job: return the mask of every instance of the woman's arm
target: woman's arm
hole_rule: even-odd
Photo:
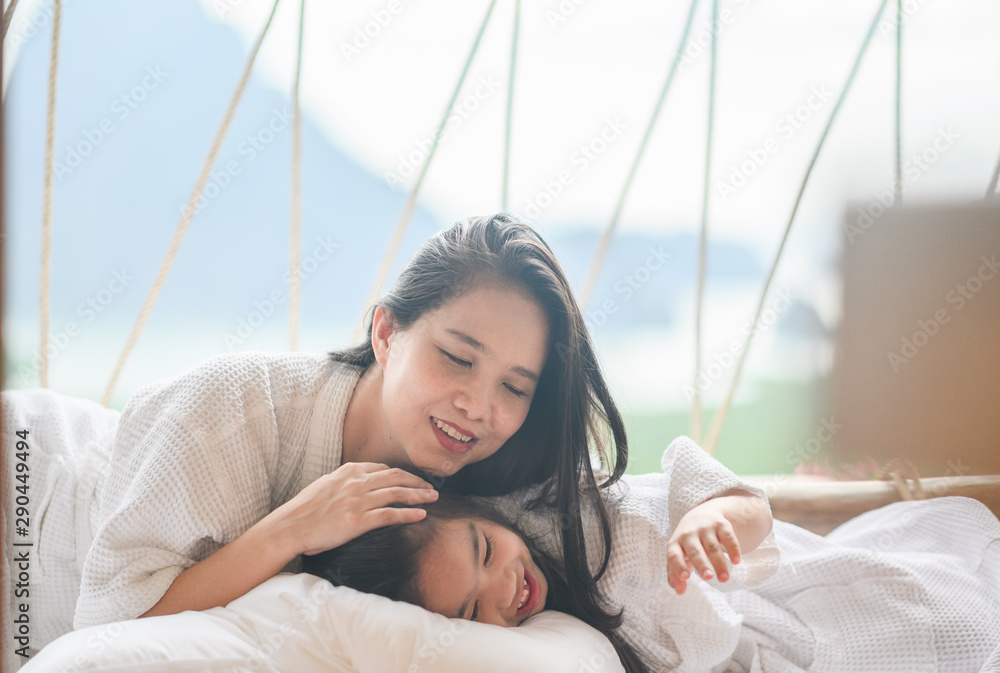
[[[387,525],[419,521],[426,514],[423,509],[391,507],[392,503],[419,504],[435,501],[437,494],[429,483],[413,474],[378,463],[349,463],[316,480],[292,499],[272,512],[233,541],[179,574],[158,602],[140,617],[145,617],[178,613],[187,610],[203,610],[228,604],[275,575],[299,554],[313,554],[339,546],[372,529]]]
[[[178,377],[144,386],[132,397],[120,417],[100,497],[100,520],[85,560],[73,628],[227,603],[282,569],[296,554],[336,546],[372,527],[399,520],[379,519],[370,512],[392,503],[428,502],[426,498],[412,497],[425,486],[424,481],[372,463],[367,471],[389,474],[357,489],[347,483],[361,478],[358,462],[336,467],[335,452],[310,452],[309,446],[334,445],[342,413],[346,413],[354,371],[330,363],[323,355],[236,353],[211,358]],[[272,501],[307,471],[313,476],[302,491],[272,513]]]
[[[286,564],[295,558],[295,554],[281,539],[275,530],[261,521],[234,540],[206,558],[183,571],[173,582],[157,603],[140,617],[174,614],[187,610],[199,611],[225,605],[248,592],[282,570]]]
[[[729,580],[724,551],[734,565],[740,563],[742,553],[754,551],[771,531],[773,521],[770,509],[765,500],[745,491],[731,489],[692,508],[679,522],[668,543],[667,560],[668,582],[679,594],[683,594],[691,572],[696,571],[705,580],[712,579],[713,573],[723,582]]]

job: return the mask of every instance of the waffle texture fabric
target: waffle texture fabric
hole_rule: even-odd
[[[863,671],[873,673],[1000,673],[1000,523],[984,504],[965,497],[943,497],[925,500],[897,502],[855,517],[823,537],[788,523],[776,521],[774,531],[781,553],[781,565],[773,577],[751,591],[741,590],[729,595],[730,604],[745,620],[740,642],[731,660],[722,670],[742,673]]]
[[[662,473],[626,475],[603,492],[613,527],[611,556],[607,570],[597,585],[616,609],[625,608],[619,632],[657,671],[705,671],[729,658],[740,639],[742,618],[730,605],[719,587],[752,586],[763,582],[777,569],[779,556],[772,534],[754,551],[743,555],[742,563],[730,567],[730,579],[724,584],[691,579],[684,595],[678,596],[666,581],[666,543],[681,518],[699,504],[735,488],[766,499],[764,492],[747,484],[685,436],[672,441],[661,458]],[[528,512],[524,509],[540,492],[538,486],[492,500],[526,533],[532,536],[545,551],[561,559],[559,514],[542,505]],[[601,535],[597,517],[590,505],[583,505],[582,512],[591,570],[596,572],[601,555]]]
[[[181,572],[228,543],[316,479],[341,465],[344,418],[360,373],[356,368],[333,362],[326,355],[291,353],[273,354],[250,352],[215,356],[176,378],[151,384],[136,393],[123,410],[114,438],[109,469],[101,492],[99,522],[84,565],[74,628],[134,618],[151,609]]]
[[[78,594],[83,560],[90,542],[92,526],[97,516],[97,495],[107,464],[107,451],[120,414],[92,401],[63,396],[46,389],[32,390],[7,390],[2,393],[3,460],[2,491],[2,536],[5,552],[0,580],[2,603],[3,671],[13,671],[44,645],[71,629]]]

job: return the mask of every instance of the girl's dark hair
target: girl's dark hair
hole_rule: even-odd
[[[576,597],[562,565],[554,558],[541,549],[539,544],[485,501],[442,492],[436,502],[417,506],[427,511],[426,518],[416,523],[392,525],[374,529],[339,547],[311,556],[302,556],[302,570],[327,580],[334,584],[422,606],[426,603],[417,586],[422,553],[440,530],[442,522],[465,518],[477,518],[493,522],[517,533],[525,542],[533,559],[546,578],[549,586],[545,608],[559,611],[577,617],[602,633],[611,641],[627,673],[649,673],[650,669],[635,650],[615,631],[622,623],[622,610],[612,614],[602,594],[586,592]]]
[[[580,607],[600,603],[596,582],[605,572],[610,556],[611,533],[606,506],[599,494],[591,459],[592,449],[608,474],[600,489],[616,482],[627,467],[627,442],[624,423],[601,374],[584,320],[564,273],[548,244],[530,227],[503,213],[491,216],[471,218],[431,237],[419,248],[377,305],[388,311],[396,330],[407,330],[420,316],[485,283],[507,284],[527,291],[547,313],[551,337],[546,360],[528,415],[519,430],[493,456],[466,466],[443,482],[424,474],[443,491],[489,496],[506,494],[530,485],[544,484],[537,498],[526,505],[530,510],[543,502],[560,512],[564,569]],[[596,576],[589,571],[581,516],[581,497],[590,500],[601,527],[603,546]],[[357,346],[329,353],[333,360],[366,369],[376,362],[371,340],[375,306],[366,315],[366,340]]]

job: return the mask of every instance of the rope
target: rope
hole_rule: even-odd
[[[102,404],[107,406],[126,361],[150,315],[153,306],[157,299],[195,211],[196,202],[207,182],[210,172],[247,83],[257,54],[271,24],[280,0],[275,0],[273,7],[265,25],[250,55],[235,92],[204,163],[194,189],[170,245],[143,305],[103,396]]]
[[[497,0],[491,0],[486,13],[452,94],[433,139],[432,144],[416,183],[407,200],[390,244],[387,249],[364,307],[372,306],[378,298],[379,290],[387,277],[391,263],[397,252],[407,225],[414,209],[418,195],[429,167],[434,156],[441,136],[451,111],[459,94],[488,23]],[[363,326],[359,326],[355,339],[361,339]]]
[[[48,100],[46,126],[42,226],[40,294],[40,385],[44,388],[48,388],[48,354],[47,350],[50,312],[51,249],[52,227],[54,147],[59,44],[61,25],[61,0],[54,0],[53,28],[48,86]]]
[[[901,150],[902,145],[901,138],[901,104],[902,58],[902,4],[903,0],[897,0],[897,22],[896,45],[896,81],[895,100],[896,104],[895,113],[895,141],[896,147],[895,164],[896,180],[894,184],[895,197],[897,205],[902,203],[903,185]]]
[[[6,11],[4,12],[3,19],[2,38],[5,38],[16,7],[18,3],[18,0],[11,0]]]
[[[615,230],[630,187],[648,143],[663,104],[681,60],[681,56],[690,31],[698,0],[692,0],[687,18],[675,56],[640,145],[625,182],[612,217],[599,243],[591,264],[581,297],[580,308],[585,308],[588,303]]]
[[[508,191],[511,136],[512,110],[519,34],[520,0],[516,0],[510,64],[510,72],[506,116],[506,122],[502,195],[502,211],[508,211]]]
[[[760,318],[770,285],[772,281],[810,176],[827,136],[853,82],[861,62],[874,34],[888,0],[882,0],[867,33],[844,86],[833,109],[805,173],[790,216],[773,262],[765,282],[750,331],[746,338],[743,350],[726,396],[722,405],[714,417],[705,448],[710,455],[713,453],[734,396],[753,336]]]
[[[997,190],[998,181],[1000,181],[1000,158],[995,168],[988,187],[985,200],[988,202],[993,202],[995,194]]]
[[[695,316],[695,365],[691,422],[692,439],[700,445],[702,430],[702,418],[701,395],[699,381],[702,359],[702,325],[705,278],[707,267],[708,215],[712,148],[714,123],[717,50],[716,33],[713,29],[710,44],[710,61],[708,115],[703,195],[702,200],[702,215],[699,239],[697,284]],[[718,0],[712,0],[712,27],[718,25]]]
[[[293,91],[293,129],[290,236],[289,329],[290,351],[296,351],[300,313],[300,276],[298,268],[299,261],[301,217],[301,133],[300,90],[305,10],[306,0],[301,0],[300,10],[296,70]]]

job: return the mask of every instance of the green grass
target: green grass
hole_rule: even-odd
[[[823,418],[827,418],[827,380],[817,380],[805,383],[765,381],[759,383],[760,396],[749,404],[734,406],[730,410],[715,455],[718,460],[738,474],[792,473],[797,459],[793,450],[817,434]],[[624,415],[628,435],[630,455],[627,473],[634,474],[660,472],[660,458],[671,440],[679,435],[690,435],[690,412],[668,412]],[[704,414],[707,426],[716,410],[708,409]],[[827,454],[824,450],[815,457],[822,461]]]

